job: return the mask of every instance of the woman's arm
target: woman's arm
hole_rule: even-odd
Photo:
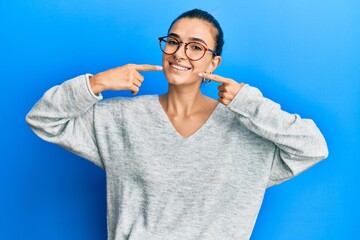
[[[311,119],[302,119],[298,114],[291,114],[282,110],[280,105],[262,96],[261,92],[256,88],[244,85],[235,97],[227,106],[231,110],[236,113],[236,117],[248,128],[255,133],[273,142],[276,146],[270,179],[268,186],[278,184],[304,171],[328,156],[328,149],[324,138],[319,129]]]
[[[101,92],[105,90],[131,90],[135,95],[138,91],[144,78],[138,71],[161,70],[163,67],[144,64],[144,65],[129,64],[124,66],[110,69],[92,76],[88,74],[69,80],[60,85],[49,89],[26,116],[26,121],[37,135],[45,140],[59,145],[93,162],[100,167],[104,168],[98,149],[94,124],[95,104],[102,99]],[[101,119],[101,115],[95,119]]]
[[[258,89],[242,83],[239,83],[232,79],[226,78],[216,75],[203,73],[198,75],[221,83],[223,84],[219,86],[219,97],[218,101],[226,106],[235,113],[237,118],[250,130],[260,136],[273,142],[276,147],[272,165],[271,174],[268,186],[272,186],[280,183],[304,171],[328,156],[328,150],[326,142],[319,129],[311,119],[302,119],[298,114],[291,114],[282,110],[280,105],[264,97]]]
[[[32,129],[38,136],[46,141],[54,143],[91,161],[103,168],[103,164],[97,148],[96,138],[94,128],[94,107],[97,102],[103,98],[100,94],[96,95],[91,91],[89,80],[90,75],[86,74],[67,81],[58,86],[53,87],[47,91],[26,116],[26,121]]]

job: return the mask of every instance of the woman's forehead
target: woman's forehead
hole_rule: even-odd
[[[203,20],[194,18],[182,18],[175,22],[173,26],[171,28],[168,34],[172,33],[178,35],[181,39],[183,41],[190,41],[195,38],[201,39],[205,41],[208,45],[214,45],[214,40],[216,32],[216,29],[209,23]]]

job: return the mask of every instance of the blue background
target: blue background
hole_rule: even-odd
[[[0,62],[1,113],[0,210],[0,239],[106,239],[106,191],[105,173],[94,165],[54,145],[44,142],[35,136],[25,122],[25,115],[47,89],[68,79],[87,72],[94,73],[128,63],[140,63],[161,64],[161,55],[156,37],[165,35],[172,20],[182,12],[197,7],[211,12],[220,22],[225,34],[225,44],[222,64],[215,73],[248,83],[259,88],[265,96],[281,104],[284,110],[314,119],[326,137],[330,152],[329,158],[296,178],[268,190],[251,239],[359,239],[358,222],[360,215],[359,192],[359,157],[360,49],[360,0],[305,0],[299,1],[283,0],[265,1],[255,0],[225,1],[152,1],[48,0],[26,1],[13,0],[0,2]],[[145,73],[145,81],[139,94],[164,93],[168,87],[162,73]],[[213,83],[203,88],[204,93],[215,98],[217,84]],[[129,92],[106,92],[105,97],[124,95],[128,97]]]

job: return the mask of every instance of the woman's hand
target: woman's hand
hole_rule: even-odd
[[[138,72],[145,71],[158,71],[163,70],[161,66],[150,65],[146,64],[139,65],[135,64],[129,64],[122,66],[107,70],[99,73],[95,75],[90,78],[90,85],[95,95],[105,90],[132,90],[132,94],[136,94],[138,92],[142,82],[144,81],[144,77]]]
[[[222,83],[222,85],[218,86],[218,91],[219,89],[218,96],[219,96],[218,101],[226,106],[230,103],[235,96],[240,90],[244,85],[243,83],[239,83],[234,80],[229,78],[225,78],[218,75],[205,73],[199,73],[198,75],[203,78],[204,78],[218,82]]]

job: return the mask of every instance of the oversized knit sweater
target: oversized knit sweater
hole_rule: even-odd
[[[325,140],[313,121],[309,119],[302,119],[298,114],[290,114],[282,110],[278,104],[264,97],[258,89],[247,85],[243,86],[231,102],[226,106],[219,103],[208,119],[197,131],[187,138],[181,136],[175,129],[169,120],[159,101],[159,95],[145,95],[133,97],[119,97],[101,101],[101,94],[95,95],[91,90],[89,83],[89,73],[67,81],[48,90],[27,115],[26,120],[36,134],[44,140],[57,144],[91,161],[106,171],[108,240],[222,240],[249,239],[251,234],[267,187],[280,183],[304,171],[326,157],[328,152]]]

